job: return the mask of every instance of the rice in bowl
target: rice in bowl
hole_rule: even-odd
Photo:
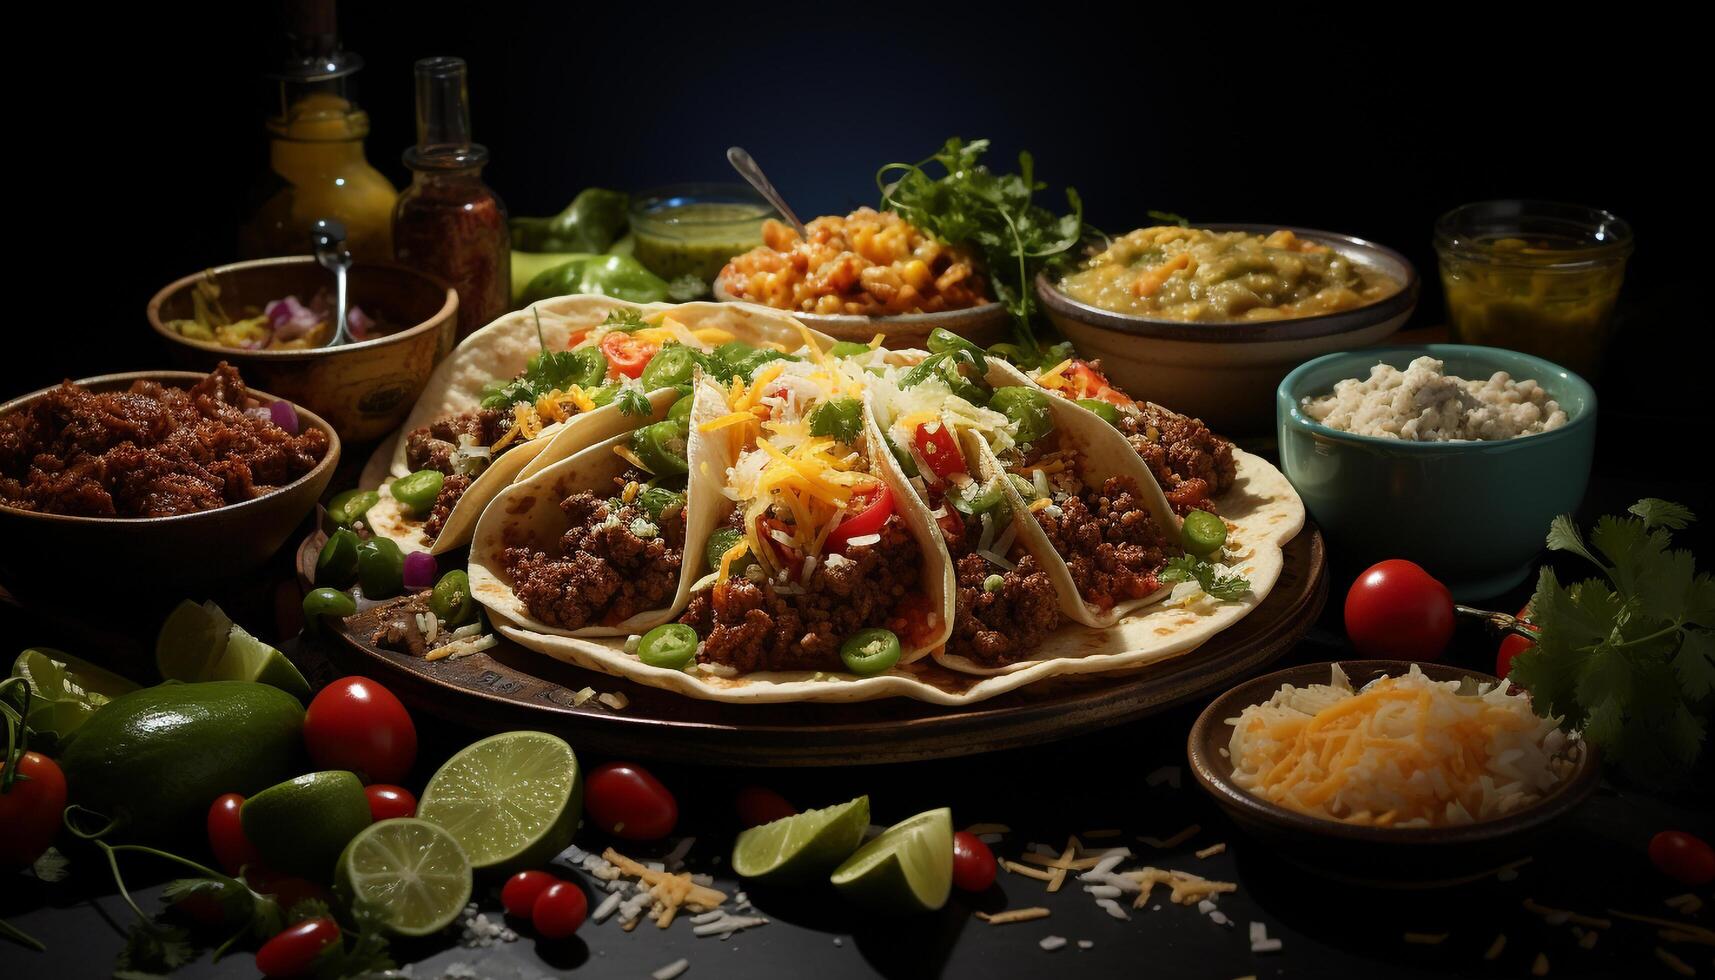
[[[1252,705],[1226,722],[1234,728],[1227,751],[1235,783],[1254,795],[1295,812],[1355,825],[1407,828],[1468,824],[1501,817],[1537,802],[1571,772],[1578,742],[1558,729],[1558,720],[1535,716],[1527,693],[1509,694],[1507,685],[1430,681],[1415,665],[1403,677],[1381,677],[1357,692],[1336,663],[1330,684],[1299,688],[1286,684],[1264,703]]]

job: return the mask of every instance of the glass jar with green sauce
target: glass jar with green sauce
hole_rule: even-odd
[[[1632,229],[1625,221],[1608,212],[1583,206],[1531,201],[1493,201],[1464,205],[1442,216],[1435,225],[1435,242],[1453,339],[1457,342],[1505,348],[1543,356],[1589,378],[1598,375],[1612,332],[1613,312],[1633,243]]]
[[[635,258],[660,277],[670,281],[683,276],[691,276],[710,284],[730,259],[762,244],[762,222],[777,213],[768,203],[747,186],[722,184],[683,184],[648,192],[635,197],[631,210],[631,228],[635,238]]]

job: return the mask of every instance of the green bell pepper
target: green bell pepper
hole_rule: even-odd
[[[527,284],[520,303],[525,306],[552,297],[581,293],[599,294],[639,303],[659,302],[667,298],[667,283],[630,257],[613,255],[576,258],[540,273]]]
[[[560,214],[547,217],[515,217],[510,220],[511,246],[515,252],[603,253],[628,229],[629,195],[623,192],[591,187],[581,191]]]

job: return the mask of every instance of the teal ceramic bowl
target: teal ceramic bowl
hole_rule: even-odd
[[[1406,558],[1423,566],[1447,585],[1457,600],[1468,601],[1494,597],[1520,584],[1531,572],[1553,516],[1574,511],[1584,495],[1593,459],[1597,403],[1591,386],[1571,371],[1538,357],[1505,349],[1460,345],[1369,348],[1317,357],[1291,371],[1277,387],[1277,428],[1282,468],[1328,539],[1332,557],[1358,568],[1386,558]],[[1568,424],[1546,433],[1494,442],[1412,442],[1351,434],[1314,423],[1299,411],[1303,397],[1327,394],[1338,380],[1367,377],[1371,367],[1384,362],[1402,370],[1414,359],[1425,354],[1443,360],[1446,372],[1467,379],[1485,378],[1506,370],[1515,380],[1536,380],[1568,415]]]

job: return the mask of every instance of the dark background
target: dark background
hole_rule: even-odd
[[[1622,298],[1621,327],[1603,378],[1599,474],[1683,479],[1684,447],[1704,444],[1710,414],[1695,352],[1709,330],[1707,156],[1694,148],[1707,115],[1700,53],[1684,25],[1556,14],[1555,24],[1509,23],[1489,8],[1403,8],[1355,13],[1321,5],[1255,10],[1206,5],[1173,15],[1047,4],[1030,17],[984,6],[811,14],[805,5],[709,5],[690,11],[639,4],[351,2],[340,9],[345,46],[366,58],[355,95],[372,119],[368,159],[403,187],[402,150],[414,140],[412,61],[450,53],[469,60],[474,133],[493,153],[486,177],[515,214],[551,214],[589,184],[636,190],[679,180],[732,180],[722,150],[746,145],[805,216],[876,202],[875,172],[882,163],[922,159],[950,135],[993,138],[992,166],[1010,168],[1019,149],[1031,150],[1053,207],[1068,182],[1081,191],[1092,224],[1119,233],[1147,222],[1150,208],[1205,221],[1246,220],[1310,226],[1363,236],[1405,251],[1426,279],[1415,326],[1441,323],[1444,314],[1430,238],[1435,216],[1467,200],[1531,196],[1600,205],[1633,222],[1638,243]],[[68,377],[169,365],[143,317],[148,297],[175,277],[236,258],[236,229],[248,216],[267,163],[263,118],[275,96],[263,76],[283,50],[283,18],[278,0],[237,4],[158,4],[68,17],[38,71],[56,98],[16,97],[18,133],[51,148],[13,186],[28,207],[48,207],[41,260],[24,265],[26,354],[0,359],[0,391],[9,396]]]

